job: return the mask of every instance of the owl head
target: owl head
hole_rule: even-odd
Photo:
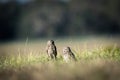
[[[53,40],[49,40],[47,43],[47,45],[54,45],[54,41]]]
[[[70,47],[66,46],[68,47],[64,47],[63,50],[63,54],[65,54],[69,52],[71,52],[71,51]]]

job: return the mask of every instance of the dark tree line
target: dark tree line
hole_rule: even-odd
[[[0,3],[0,40],[7,40],[14,39],[16,36],[16,27],[17,29],[16,25],[18,24],[19,12],[20,12],[19,5],[17,5],[17,4],[13,2],[11,2],[4,4]]]
[[[11,1],[7,3],[0,3],[0,40],[5,40],[12,39],[21,38],[32,37],[30,38],[39,37],[49,37],[73,35],[95,34],[120,34],[120,12],[119,7],[120,1],[118,0],[70,0],[66,1],[62,0],[36,0],[36,1],[23,4],[19,4],[18,2],[12,1],[14,2]]]

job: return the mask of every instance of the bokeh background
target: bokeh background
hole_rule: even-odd
[[[120,0],[0,0],[0,41],[18,40],[23,39],[29,38],[34,39],[49,37],[53,37],[72,36],[77,36],[96,35],[108,35],[119,36],[120,32]]]

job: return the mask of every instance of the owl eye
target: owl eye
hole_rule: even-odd
[[[62,52],[67,52],[65,50]]]

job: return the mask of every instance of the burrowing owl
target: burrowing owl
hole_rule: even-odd
[[[53,40],[49,40],[47,43],[46,52],[47,50],[48,57],[50,57],[52,59],[56,59],[57,57],[57,50],[55,44]]]
[[[76,60],[75,56],[71,50],[70,47],[64,47],[63,50],[63,59],[67,62],[72,61],[70,60],[76,61]]]

